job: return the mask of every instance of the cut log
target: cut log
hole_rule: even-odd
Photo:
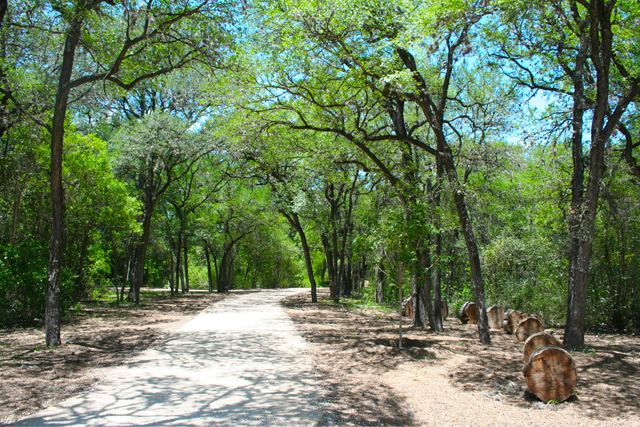
[[[465,309],[469,324],[477,324],[477,312],[475,303],[471,302],[470,301]]]
[[[552,346],[563,348],[562,343],[556,338],[552,335],[548,334],[544,332],[539,332],[534,334],[533,334],[527,338],[524,345],[523,356],[523,360],[525,364],[529,362],[530,356],[534,353],[539,349],[543,347]]]
[[[488,322],[490,329],[500,329],[502,325],[502,320],[504,316],[505,309],[501,306],[492,306],[487,310]]]
[[[442,300],[441,303],[441,312],[442,320],[444,320],[448,317],[449,311],[448,306],[446,302]]]
[[[471,302],[465,302],[461,307],[459,311],[458,317],[460,320],[462,324],[464,324],[468,323],[469,319],[466,309],[469,304],[471,304]]]
[[[546,403],[551,401],[556,402],[562,402],[572,396],[577,384],[577,375],[575,363],[571,356],[568,352],[561,348],[553,346],[548,346],[539,349],[531,355],[529,362],[523,367],[523,373],[529,390],[541,400]]]
[[[413,300],[411,295],[403,300],[402,307],[402,315],[408,317],[413,318]]]
[[[523,320],[518,323],[516,330],[515,335],[518,340],[522,342],[535,333],[544,332],[544,326],[541,320],[537,317],[529,316]]]
[[[504,314],[503,317],[502,326],[505,332],[505,333],[510,334],[511,332],[509,331],[508,324],[508,320],[510,315],[513,310],[511,309],[507,309]]]
[[[519,311],[515,310],[510,310],[505,313],[503,320],[503,327],[506,333],[510,334],[514,334],[516,330],[518,322],[521,320],[520,317],[523,314]]]

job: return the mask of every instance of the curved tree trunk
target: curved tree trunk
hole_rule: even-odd
[[[463,190],[459,182],[449,147],[447,146],[445,150],[445,155],[441,156],[452,190],[454,202],[460,223],[462,233],[465,239],[470,266],[473,290],[475,304],[478,311],[478,333],[480,341],[485,344],[491,344],[490,334],[486,312],[486,304],[484,294],[484,285],[482,277],[479,254],[470,218],[468,212]]]

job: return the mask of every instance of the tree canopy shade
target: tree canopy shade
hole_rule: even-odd
[[[79,0],[66,3],[38,3],[25,6],[26,17],[18,16],[18,20],[26,20],[28,26],[38,29],[46,28],[59,44],[51,46],[51,54],[61,51],[60,62],[53,67],[57,73],[57,86],[53,102],[46,106],[52,110],[51,121],[41,120],[51,135],[51,191],[53,218],[48,280],[46,325],[47,345],[58,345],[60,341],[59,309],[60,303],[60,278],[65,241],[62,172],[64,134],[69,98],[74,89],[82,90],[85,86],[107,81],[124,89],[131,89],[141,82],[170,72],[195,60],[201,53],[201,46],[195,44],[196,35],[203,39],[204,32],[210,35],[213,21],[226,21],[226,8],[221,3],[199,2],[148,2],[140,5],[127,2],[119,4],[106,0]],[[220,40],[222,31],[217,31],[213,36]]]
[[[605,321],[620,329],[640,324],[640,290],[634,279],[640,265],[637,231],[640,144],[637,140],[639,87],[637,4],[626,0],[561,0],[549,2],[298,1],[234,2],[72,0],[65,2],[28,1],[14,4],[0,1],[0,260],[1,309],[22,325],[46,317],[47,346],[60,343],[60,315],[77,301],[118,289],[117,303],[123,303],[127,286],[130,302],[138,304],[142,286],[168,287],[174,297],[198,287],[220,292],[241,288],[309,285],[315,303],[317,285],[330,287],[332,301],[355,296],[395,305],[399,294],[413,296],[413,326],[443,332],[442,300],[454,311],[472,298],[478,311],[478,338],[490,344],[486,307],[496,303],[539,314],[548,322],[566,325],[565,346],[580,349],[587,323]]]

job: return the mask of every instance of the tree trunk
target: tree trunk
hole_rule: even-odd
[[[429,325],[434,331],[434,311],[432,303],[432,290],[431,275],[428,271],[424,276],[425,284],[422,286],[424,290],[424,303],[426,315]],[[421,271],[426,271],[431,265],[431,256],[429,248],[427,247],[418,253]],[[427,327],[426,323],[424,323],[424,327]],[[421,322],[425,322],[424,318]]]
[[[352,255],[350,247],[346,257],[346,263],[347,263],[345,271],[345,295],[349,297],[351,296],[353,288],[352,262]]]
[[[177,287],[175,281],[176,269],[176,265],[174,257],[174,252],[172,249],[169,254],[170,256],[170,261],[171,265],[170,270],[170,277],[169,281],[170,285],[170,293],[173,298],[177,292]]]
[[[122,284],[122,288],[121,295],[123,305],[124,303],[124,298],[125,286],[128,284],[130,288],[129,300],[131,300],[131,291],[132,281],[131,272],[135,267],[131,265],[135,263],[135,247],[131,243],[132,238],[130,238],[127,250],[128,255],[127,259],[127,263],[125,267],[125,271],[124,280]]]
[[[188,249],[187,244],[188,240],[186,236],[185,235],[184,242],[184,273],[185,289],[184,293],[189,293],[190,289],[189,282],[188,261]]]
[[[204,247],[206,260],[207,264],[208,282],[208,288],[210,293],[214,292],[213,291],[213,284],[212,271],[210,257],[207,241],[204,241]]]
[[[462,232],[465,239],[469,260],[473,288],[474,300],[478,314],[478,333],[480,342],[484,344],[491,344],[490,334],[486,312],[486,306],[484,294],[484,285],[482,277],[479,254],[470,218],[469,217],[463,190],[459,182],[449,147],[447,146],[448,150],[443,159],[443,163],[449,179],[452,189],[454,202],[460,223]]]
[[[583,213],[584,195],[584,172],[583,137],[584,115],[586,104],[584,92],[584,69],[587,58],[589,41],[586,33],[581,38],[580,48],[576,57],[574,73],[572,74],[573,94],[572,125],[572,140],[571,138],[573,172],[571,184],[571,202],[569,220],[569,246],[568,250],[569,266],[569,278],[567,302],[567,317],[566,326],[574,331],[567,333],[565,330],[565,344],[569,344],[567,348],[574,349],[583,347],[584,340],[579,338],[584,334],[583,329],[570,326],[579,322],[581,309],[577,303],[582,297],[575,272],[579,270],[579,262],[581,221]],[[567,334],[571,342],[567,343]]]
[[[385,285],[384,280],[385,276],[384,269],[384,264],[381,258],[376,267],[376,301],[379,305],[384,303],[384,295]]]
[[[282,212],[283,214],[290,224],[295,228],[299,235],[303,251],[307,273],[311,288],[311,293],[312,303],[317,303],[317,287],[313,271],[313,267],[306,235],[299,219],[298,214],[294,212],[290,214]]]
[[[110,235],[112,246],[113,259],[112,276],[112,283],[115,288],[116,294],[116,302],[118,306],[120,304],[119,285],[118,266],[119,262],[116,242],[115,241],[112,235]]]
[[[335,303],[339,302],[339,290],[337,284],[335,267],[332,248],[327,236],[322,234],[321,238],[323,245],[325,249],[325,254],[327,262],[328,273],[329,277],[330,297]]]
[[[234,245],[232,250],[231,251],[230,259],[228,263],[229,268],[227,284],[227,289],[230,290],[234,289],[234,285],[235,267],[234,269],[235,260],[237,253],[237,246]]]
[[[426,328],[427,326],[425,314],[425,295],[423,287],[419,285],[418,281],[418,277],[415,273],[411,277],[411,286],[413,309],[413,327]]]
[[[435,332],[443,332],[443,323],[441,305],[442,296],[441,283],[441,277],[440,270],[437,265],[433,267],[432,274],[433,297],[434,317],[434,322],[431,326]],[[436,158],[437,174],[437,182],[436,187],[434,190],[434,204],[438,209],[440,206],[441,194],[443,183],[444,170],[443,163],[440,159]],[[435,226],[437,231],[434,239],[435,249],[436,263],[439,264],[442,253],[442,236],[440,231],[440,221],[439,217],[436,217]]]
[[[66,36],[51,129],[51,167],[50,174],[52,209],[52,234],[50,244],[50,257],[48,269],[45,317],[45,324],[46,346],[51,347],[60,345],[60,304],[62,259],[64,251],[65,243],[64,202],[62,175],[64,129],[71,79],[76,48],[78,43],[81,30],[83,13],[74,11],[75,15]],[[78,9],[82,9],[82,5],[78,5]]]
[[[138,306],[140,302],[140,290],[144,283],[144,271],[147,248],[151,233],[151,222],[156,201],[155,196],[155,189],[153,177],[153,166],[150,166],[149,180],[145,186],[145,204],[143,214],[142,238],[137,247],[136,273],[133,303]]]

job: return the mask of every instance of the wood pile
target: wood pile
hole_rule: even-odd
[[[471,302],[466,302],[460,309],[458,317],[463,324],[469,323],[470,324],[477,324],[477,312],[475,303]]]
[[[488,324],[491,329],[500,329],[502,326],[503,319],[505,311],[505,307],[493,305],[487,310]]]
[[[523,359],[525,363],[523,374],[528,387],[531,392],[544,402],[563,402],[573,395],[577,382],[577,374],[575,362],[569,353],[563,349],[559,340],[552,336],[543,332],[539,332],[528,337],[524,346]]]

